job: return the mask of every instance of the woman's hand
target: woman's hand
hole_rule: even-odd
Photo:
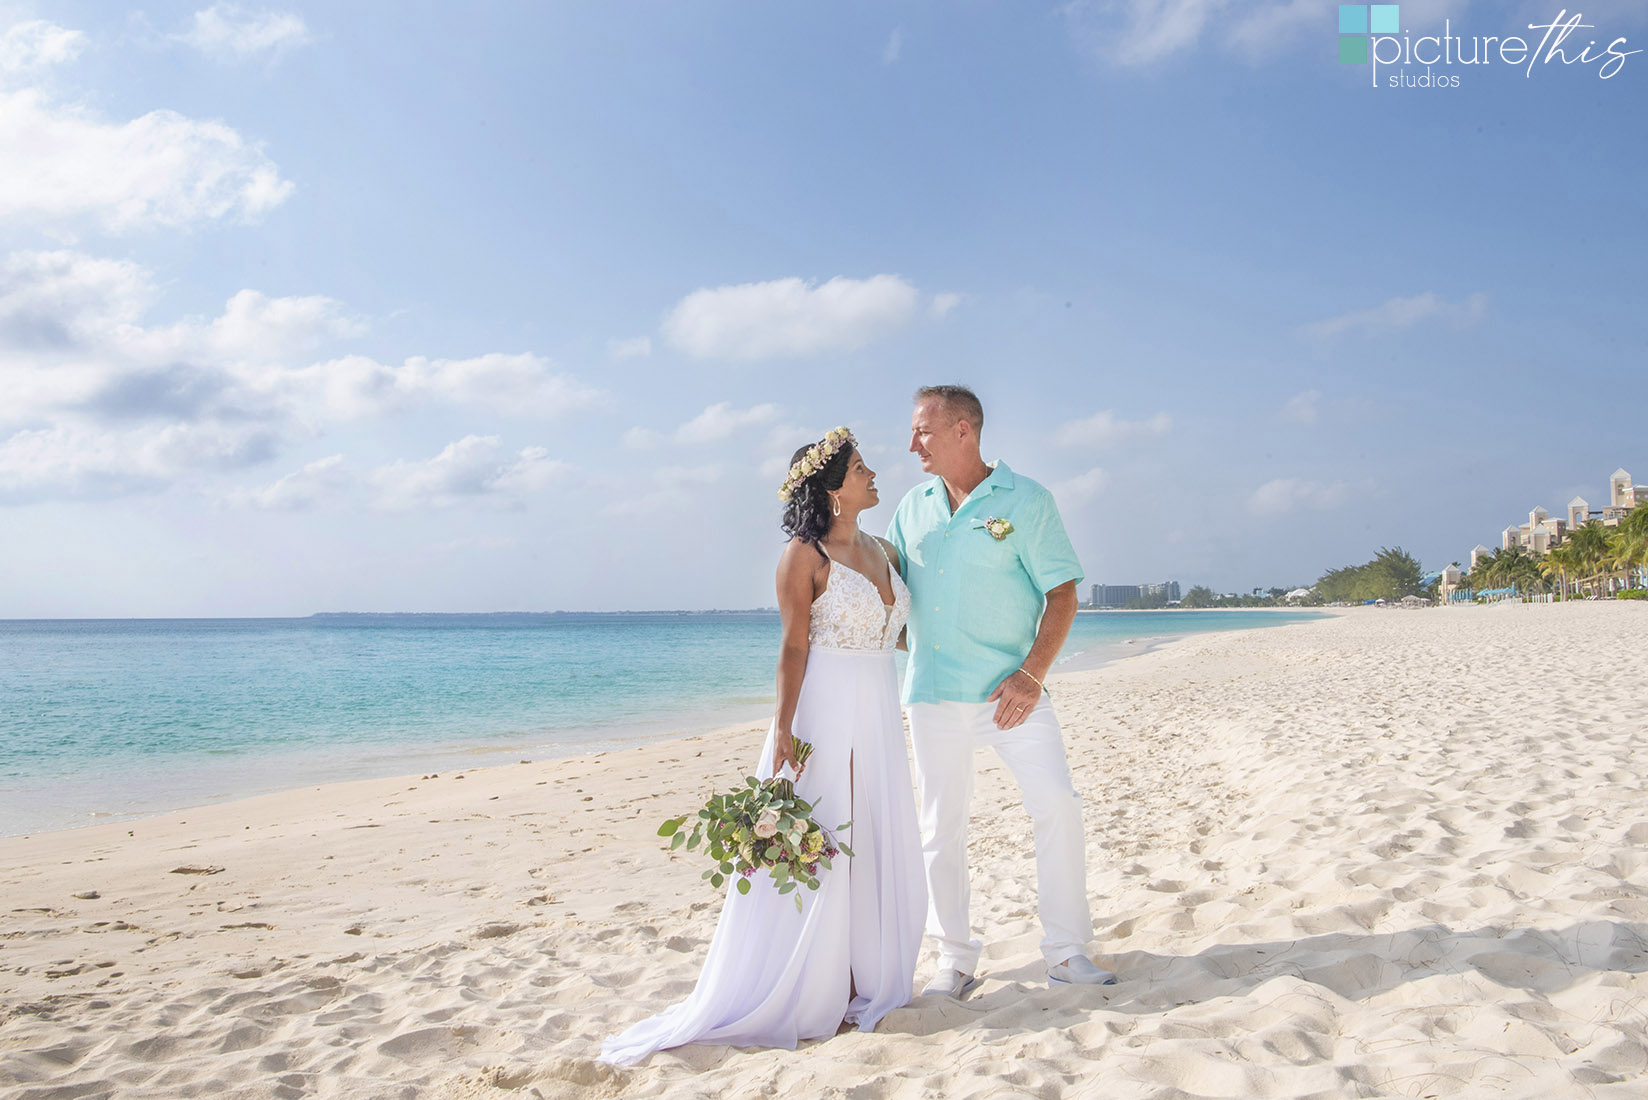
[[[790,732],[780,731],[775,736],[773,767],[773,776],[778,776],[786,763],[790,765],[798,778],[804,769],[796,756],[794,738]]]

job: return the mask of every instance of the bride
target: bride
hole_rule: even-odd
[[[818,443],[797,451],[779,496],[786,502],[781,526],[791,537],[778,564],[777,587],[783,632],[777,671],[778,709],[755,769],[760,780],[795,762],[795,740],[810,742],[814,749],[794,787],[815,809],[814,818],[827,827],[852,820],[845,839],[854,854],[822,872],[817,891],[799,890],[801,911],[761,873],[746,896],[730,887],[698,983],[686,1000],[604,1042],[600,1058],[609,1063],[634,1064],[659,1049],[694,1043],[794,1048],[799,1041],[835,1035],[844,1022],[865,1031],[910,999],[926,909],[925,882],[900,711],[894,652],[911,608],[891,544],[858,531],[857,516],[879,500],[873,477],[847,428],[837,428]]]

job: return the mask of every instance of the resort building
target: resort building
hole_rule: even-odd
[[[1438,582],[1438,597],[1440,601],[1445,603],[1450,601],[1461,587],[1464,573],[1457,565],[1451,564],[1442,570]],[[1473,551],[1473,566],[1475,562],[1475,555]]]
[[[1178,580],[1156,584],[1134,585],[1110,585],[1094,584],[1090,586],[1090,599],[1086,607],[1092,609],[1123,608],[1131,601],[1143,599],[1161,599],[1169,603],[1177,603],[1181,598],[1181,588]]]
[[[1585,499],[1577,496],[1568,503],[1566,518],[1553,519],[1543,506],[1532,509],[1526,523],[1506,527],[1501,533],[1501,549],[1520,548],[1533,555],[1541,557],[1560,544],[1568,533],[1591,520],[1599,520],[1604,526],[1616,526],[1639,502],[1648,502],[1648,486],[1636,485],[1631,475],[1623,469],[1617,469],[1610,478],[1608,506],[1594,511]],[[1472,553],[1472,566],[1489,551],[1479,545]]]

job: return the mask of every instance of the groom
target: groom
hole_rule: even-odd
[[[910,449],[935,478],[912,489],[898,507],[886,537],[896,546],[913,603],[908,636],[910,659],[904,687],[916,767],[929,898],[928,929],[939,945],[939,971],[923,992],[962,997],[973,988],[982,944],[971,936],[966,852],[975,748],[992,746],[1013,773],[1034,828],[1043,953],[1054,983],[1113,984],[1116,979],[1082,954],[1093,930],[1086,896],[1084,835],[1080,798],[1072,784],[1059,725],[1042,684],[1073,623],[1082,572],[1048,489],[1011,471],[1004,462],[985,464],[979,450],[984,414],[978,398],[964,386],[929,386],[916,391]]]

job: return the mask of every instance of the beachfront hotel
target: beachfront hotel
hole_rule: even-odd
[[[1181,600],[1181,589],[1178,580],[1155,584],[1135,585],[1114,585],[1092,584],[1090,588],[1090,600],[1085,606],[1089,609],[1115,609],[1124,607],[1133,600],[1146,599],[1163,599],[1172,604]]]
[[[1628,472],[1622,468],[1616,470],[1609,479],[1609,502],[1604,508],[1593,510],[1585,499],[1577,496],[1568,503],[1566,517],[1554,519],[1544,507],[1531,509],[1526,523],[1506,527],[1501,533],[1501,550],[1520,548],[1535,556],[1542,557],[1562,542],[1567,533],[1594,519],[1609,527],[1617,526],[1639,502],[1648,503],[1648,485],[1636,485]],[[1486,547],[1478,546],[1472,553],[1472,566],[1489,553]]]
[[[1501,552],[1520,550],[1535,558],[1543,558],[1563,543],[1570,533],[1594,520],[1607,527],[1617,527],[1638,504],[1648,504],[1648,485],[1637,485],[1629,472],[1620,468],[1609,477],[1608,504],[1600,509],[1592,509],[1585,498],[1577,496],[1569,502],[1565,517],[1552,517],[1544,507],[1536,507],[1529,512],[1527,523],[1509,525],[1501,531]],[[1456,565],[1450,565],[1438,575],[1439,585],[1438,600],[1444,604],[1469,599],[1466,574]],[[1493,559],[1495,551],[1479,543],[1470,553],[1470,569],[1473,573],[1481,563]]]

